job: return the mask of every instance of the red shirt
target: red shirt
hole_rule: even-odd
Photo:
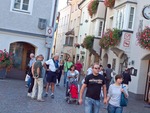
[[[82,68],[82,64],[81,63],[77,63],[75,64],[76,70],[78,70],[80,72]]]

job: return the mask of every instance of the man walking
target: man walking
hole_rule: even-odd
[[[43,55],[38,55],[36,59],[38,60],[33,64],[32,69],[32,73],[34,80],[34,85],[32,94],[32,98],[35,99],[37,90],[37,86],[38,88],[38,95],[37,100],[40,101],[44,101],[42,98],[43,88],[43,84],[42,71],[43,67],[41,61],[43,61],[44,58]]]
[[[107,68],[105,69],[106,75],[106,85],[107,91],[108,91],[111,79],[112,79],[111,74],[113,71],[111,68],[111,64],[107,64]]]
[[[130,81],[131,83],[131,75],[129,73],[129,69],[127,67],[123,73],[122,72],[123,78],[123,82],[122,82],[126,87],[128,90],[128,85]]]
[[[104,103],[108,102],[107,101],[106,96],[106,90],[105,79],[101,74],[100,76],[99,71],[100,67],[98,63],[94,63],[92,67],[92,71],[93,73],[87,76],[86,75],[85,81],[81,88],[80,93],[79,104],[82,104],[83,100],[82,97],[83,99],[83,95],[85,88],[87,88],[85,102],[85,113],[99,113],[100,105],[100,99],[101,87],[103,87],[104,99]]]
[[[47,76],[46,81],[47,79],[46,92],[45,97],[47,97],[48,96],[49,86],[51,86],[51,98],[54,98],[54,91],[56,80],[57,74],[58,74],[57,70],[59,67],[58,61],[59,57],[59,54],[56,53],[52,59],[50,59],[43,64],[45,65],[43,65],[47,72]],[[48,69],[46,65],[49,65],[49,67]]]

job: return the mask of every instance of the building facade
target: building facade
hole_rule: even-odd
[[[108,63],[112,64],[112,68],[118,73],[122,73],[126,67],[130,68],[132,78],[132,82],[129,85],[129,91],[133,94],[139,95],[138,96],[138,98],[142,97],[142,99],[144,95],[144,99],[147,100],[148,98],[148,93],[149,87],[150,87],[148,74],[150,70],[149,65],[150,67],[150,51],[142,48],[139,46],[138,39],[138,33],[142,31],[145,27],[146,26],[150,26],[150,20],[144,18],[142,13],[144,10],[144,8],[149,6],[150,4],[148,0],[116,0],[113,8],[107,8],[107,12],[106,21],[105,31],[110,28],[117,28],[121,30],[122,30],[122,34],[120,43],[118,46],[109,48],[110,49],[103,49],[102,56],[101,55],[103,65],[105,65]],[[150,11],[150,10],[148,7],[148,11]]]
[[[47,38],[49,40],[51,34],[53,33],[48,32],[48,27],[54,25],[52,24],[54,19],[57,6],[57,0],[43,0],[45,1],[39,0],[10,0],[8,1],[4,1],[0,3],[0,6],[2,10],[0,12],[0,43],[1,41],[0,48],[1,50],[5,49],[8,51],[13,53],[14,57],[14,66],[12,70],[11,69],[11,74],[10,76],[8,72],[8,76],[15,78],[23,79],[25,75],[25,73],[26,67],[30,59],[29,57],[30,53],[35,53],[35,55],[42,54],[43,54],[44,58],[47,59],[49,55],[48,54],[48,50],[50,50],[50,45],[46,44],[50,42],[46,42]],[[49,49],[46,47],[48,45]]]

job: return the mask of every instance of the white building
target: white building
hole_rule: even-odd
[[[112,64],[113,69],[118,73],[121,73],[124,69],[126,67],[131,68],[132,66],[132,73],[133,71],[132,77],[132,81],[129,85],[129,91],[133,93],[131,94],[136,94],[138,98],[142,97],[142,99],[144,94],[145,96],[145,100],[147,100],[148,88],[150,86],[148,83],[148,73],[150,70],[150,51],[148,50],[142,49],[139,45],[137,39],[137,33],[145,28],[145,26],[150,26],[150,20],[145,19],[142,14],[142,12],[145,6],[149,6],[150,4],[149,0],[116,0],[114,8],[107,8],[107,13],[105,30],[109,28],[117,28],[122,30],[122,35],[120,44],[118,46],[105,50],[103,49],[102,55],[101,57],[103,61],[103,65],[105,65],[108,63]],[[147,11],[150,12],[150,8],[147,8]]]
[[[25,73],[26,67],[30,59],[29,56],[31,52],[36,54],[34,55],[43,54],[45,59],[49,58],[48,57],[49,50],[51,50],[46,47],[46,43],[50,43],[51,42],[46,42],[46,37],[53,34],[53,31],[52,33],[50,29],[48,33],[46,28],[49,26],[55,26],[53,23],[53,19],[55,20],[56,13],[57,9],[57,4],[58,0],[10,0],[0,1],[0,8],[1,6],[0,15],[0,40],[1,44],[0,45],[0,49],[2,50],[6,49],[8,51],[13,53],[14,55],[14,66],[12,70],[11,69],[11,74],[7,74],[10,76],[14,78],[18,78],[23,79],[25,75]]]

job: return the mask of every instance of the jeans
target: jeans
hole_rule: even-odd
[[[28,88],[31,84],[31,75],[27,82]]]
[[[99,111],[100,107],[100,100],[95,100],[91,98],[87,97],[85,99],[85,113],[99,113],[100,109]]]
[[[123,107],[117,107],[110,104],[109,104],[107,109],[108,111],[108,113],[122,113],[123,111]]]
[[[36,78],[38,79],[34,79],[34,85],[32,93],[32,98],[35,98],[37,90],[37,86],[38,88],[38,94],[37,98],[38,100],[42,99],[43,87],[43,78]]]
[[[28,90],[28,93],[31,93],[34,85],[34,79],[31,75],[30,80],[31,78],[31,83]]]
[[[67,72],[65,72],[64,75],[64,87],[66,84],[67,76]]]

